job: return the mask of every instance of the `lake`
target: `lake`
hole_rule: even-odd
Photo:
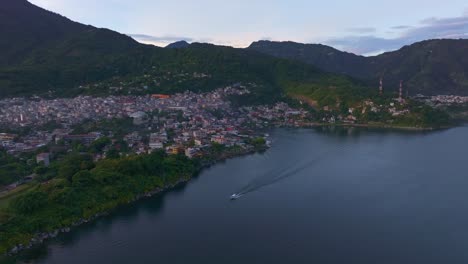
[[[190,182],[162,195],[132,204],[94,222],[78,228],[21,255],[18,260],[28,263],[207,263],[365,263],[371,264],[468,263],[468,126],[433,132],[407,132],[349,128],[279,129],[271,131],[272,148],[264,153],[232,159],[205,170]],[[235,192],[243,194],[238,200],[232,201],[228,197]]]

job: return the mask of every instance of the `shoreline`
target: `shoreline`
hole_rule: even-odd
[[[71,232],[73,228],[74,229],[91,222],[96,220],[101,217],[106,216],[110,214],[114,211],[119,209],[119,207],[137,202],[146,198],[150,198],[154,196],[170,190],[182,184],[189,182],[192,178],[192,176],[189,178],[183,178],[179,180],[175,183],[168,185],[162,188],[159,187],[149,192],[143,193],[138,195],[133,199],[127,203],[123,203],[108,211],[98,213],[88,218],[82,218],[74,222],[69,226],[59,228],[49,232],[41,232],[32,237],[27,245],[19,244],[6,252],[3,256],[14,256],[26,250],[31,249],[35,246],[38,246],[46,242],[51,239],[55,238],[59,235]]]
[[[265,146],[261,148],[244,149],[238,152],[229,152],[223,153],[214,159],[202,162],[200,166],[194,174],[187,177],[183,177],[176,182],[163,187],[158,187],[151,191],[137,195],[133,199],[126,203],[123,203],[107,211],[98,213],[88,218],[82,218],[76,221],[69,226],[59,228],[49,232],[39,232],[30,239],[28,245],[19,244],[8,250],[3,256],[14,256],[24,251],[45,243],[47,240],[52,239],[63,233],[69,233],[73,229],[95,220],[99,218],[110,214],[121,206],[131,204],[146,198],[150,198],[156,195],[169,191],[182,184],[188,183],[197,175],[207,168],[229,159],[245,156],[268,150],[270,146]],[[450,127],[433,128],[407,127],[375,124],[342,124],[312,123],[303,123],[298,126],[290,126],[279,124],[274,124],[275,127],[309,128],[322,127],[345,127],[368,128],[391,129],[410,131],[434,131],[440,129],[445,129]]]
[[[435,127],[422,127],[400,126],[391,125],[377,124],[363,124],[341,123],[320,123],[313,122],[309,123],[303,123],[297,126],[291,126],[279,124],[274,124],[280,127],[286,127],[303,128],[326,127],[348,127],[365,128],[388,129],[402,130],[411,131],[432,131],[451,128],[457,126],[442,126],[437,128]]]
[[[202,163],[195,173],[187,177],[182,177],[174,183],[163,187],[158,187],[148,192],[137,195],[131,200],[126,203],[123,203],[107,211],[98,213],[88,218],[81,218],[73,223],[69,226],[62,227],[49,232],[38,232],[30,239],[27,245],[20,244],[16,245],[0,256],[0,260],[4,257],[12,257],[22,252],[45,243],[49,240],[55,238],[61,234],[69,233],[74,229],[91,222],[97,220],[97,219],[110,214],[114,211],[119,209],[119,207],[135,203],[141,200],[155,196],[171,190],[180,185],[190,182],[193,178],[204,170],[216,164],[230,159],[254,154],[258,152],[267,150],[270,147],[265,147],[258,149],[246,149],[241,152],[231,153],[227,152],[222,154],[217,158],[211,161]]]
[[[137,195],[131,200],[126,203],[122,203],[107,211],[98,213],[88,218],[82,218],[74,222],[69,226],[59,228],[49,232],[40,232],[35,234],[26,245],[19,244],[8,250],[0,256],[14,256],[24,251],[45,243],[47,240],[52,239],[63,233],[69,233],[73,229],[93,221],[101,217],[109,215],[120,207],[126,205],[131,204],[146,198],[150,198],[156,195],[169,191],[182,184],[188,183],[194,177],[200,173],[205,169],[224,161],[230,159],[249,155],[268,150],[270,146],[265,146],[260,148],[243,149],[242,151],[234,152],[227,151],[221,154],[217,157],[211,160],[202,162],[197,170],[194,174],[187,177],[183,177],[176,182],[163,187],[158,187],[151,191]],[[273,124],[274,127],[295,128],[337,127],[375,128],[380,129],[392,129],[410,131],[434,131],[440,129],[445,129],[451,127],[432,128],[395,126],[376,124],[356,124],[344,123],[336,124],[311,122],[309,123],[303,123],[296,126],[292,126],[281,124]]]

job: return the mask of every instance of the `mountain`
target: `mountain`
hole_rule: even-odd
[[[39,51],[50,48],[51,46],[63,48],[63,45],[72,42],[87,41],[91,42],[96,41],[97,45],[101,42],[106,41],[106,46],[95,46],[82,47],[91,50],[96,49],[100,52],[122,52],[135,47],[139,44],[129,37],[104,29],[100,29],[74,22],[60,15],[48,11],[34,5],[25,0],[2,0],[2,5],[0,5],[0,32],[4,37],[0,39],[0,65],[4,65],[7,63],[16,63]],[[66,52],[70,54],[61,54],[59,55],[74,56],[79,55],[77,51],[73,49],[78,47],[70,47]]]
[[[172,43],[166,46],[165,48],[186,48],[190,46],[190,44],[186,41],[179,41]]]
[[[139,67],[136,62],[145,55],[143,51],[148,48],[125,35],[110,30],[97,28],[77,23],[57,14],[47,11],[32,4],[25,0],[2,0],[0,7],[0,34],[7,37],[0,38],[0,96],[5,96],[19,94],[29,94],[51,90],[66,88],[77,85],[83,82],[90,82],[108,78],[116,74],[126,74]]]
[[[88,27],[71,21],[59,15],[52,13],[33,5],[27,1],[21,0],[3,0],[0,6],[0,31],[3,37],[0,40],[0,65],[12,63],[25,57],[33,50],[46,46],[50,43],[59,39],[85,31]]]
[[[54,96],[62,96],[82,94],[96,94],[103,95],[111,93],[126,94],[132,93],[165,92],[170,93],[188,90],[203,91],[239,82],[252,84],[255,89],[251,101],[261,102],[278,98],[286,94],[293,96],[314,96],[335,98],[339,93],[348,94],[354,89],[361,89],[362,83],[351,78],[325,72],[305,63],[276,58],[253,50],[241,49],[196,43],[188,46],[182,42],[174,46],[186,46],[186,48],[159,48],[154,46],[141,44],[127,36],[110,30],[83,25],[38,7],[25,0],[2,0],[0,7],[0,35],[9,37],[0,39],[0,56],[3,61],[0,65],[0,97],[40,94],[50,94]]]
[[[385,53],[368,59],[368,64],[371,68],[370,72],[374,77],[383,76],[396,88],[398,80],[403,80],[406,84],[412,94],[422,93],[423,94],[453,94],[468,95],[468,40],[453,40],[445,39],[443,40],[430,40],[419,42],[403,48],[397,51]]]
[[[351,53],[343,52],[327,46],[318,44],[305,44],[290,42],[281,42],[261,41],[252,43],[248,49],[281,58],[297,60],[316,66],[326,71],[348,75],[365,80],[370,85],[377,87],[380,78],[384,78],[384,85],[387,89],[396,90],[400,80],[404,80],[405,86],[411,94],[453,94],[468,95],[468,40],[454,40],[443,39],[439,40],[429,40],[420,42],[404,47],[399,50],[370,57],[359,56]]]
[[[248,49],[253,50],[280,58],[289,59],[300,61],[310,64],[329,72],[344,74],[360,78],[364,78],[368,77],[366,58],[362,56],[358,56],[354,54],[341,51],[325,45],[319,44],[305,44],[288,41],[284,42],[263,41],[259,41],[251,44]]]

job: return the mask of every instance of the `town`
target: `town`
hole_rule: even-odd
[[[204,150],[215,144],[231,147],[237,146],[248,152],[255,146],[248,144],[251,140],[264,137],[261,129],[276,124],[296,126],[304,120],[310,120],[310,112],[294,109],[282,102],[272,106],[242,107],[234,108],[226,98],[232,95],[243,95],[250,92],[240,84],[219,89],[209,93],[198,94],[190,92],[172,95],[157,94],[142,96],[77,97],[72,99],[34,100],[16,98],[0,101],[0,126],[13,128],[33,127],[30,131],[23,135],[11,133],[0,133],[0,144],[11,156],[27,152],[34,152],[51,144],[70,150],[76,144],[88,146],[103,138],[111,140],[113,144],[109,144],[103,153],[95,153],[94,160],[105,158],[112,145],[116,145],[118,150],[126,149],[126,153],[144,154],[163,149],[169,154],[183,154],[190,158],[203,155]],[[98,125],[95,131],[78,131],[77,127],[87,123],[118,122],[127,120],[127,125],[118,124],[125,132],[120,134],[113,129]],[[54,157],[54,153],[45,152],[37,154],[36,161],[47,166]]]
[[[299,101],[299,106],[294,108],[283,102],[270,105],[232,107],[229,96],[242,96],[251,93],[245,86],[239,83],[206,93],[187,92],[172,95],[156,94],[137,96],[113,96],[102,97],[80,96],[73,98],[62,98],[47,100],[39,98],[13,98],[0,100],[0,127],[7,131],[0,130],[0,146],[10,154],[16,155],[25,152],[32,152],[51,143],[71,146],[77,142],[86,146],[103,137],[111,139],[115,142],[124,142],[130,153],[141,154],[163,149],[170,154],[184,153],[188,157],[200,156],[204,149],[215,143],[228,146],[239,146],[246,148],[246,139],[261,136],[260,130],[273,125],[301,127],[322,124],[358,124],[387,121],[390,123],[411,114],[409,100],[404,98],[401,87],[398,97],[390,100],[368,99],[352,106],[342,107],[339,103],[335,106],[324,106],[319,109],[312,110],[300,107],[306,103]],[[448,102],[459,103],[467,101],[465,97],[438,96],[429,98],[418,98],[431,106],[435,102]],[[102,122],[116,122],[116,120],[128,120],[127,124],[121,123],[117,126],[126,133],[117,136],[115,129],[102,126]],[[88,123],[95,123],[94,129],[86,131],[76,128]],[[39,153],[37,160],[48,160],[46,153]],[[25,128],[32,128],[25,133],[15,133]],[[95,159],[105,158],[105,155],[96,155]]]

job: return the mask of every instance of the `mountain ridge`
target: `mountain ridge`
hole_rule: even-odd
[[[134,91],[143,92],[163,92],[172,93],[187,90],[203,91],[238,82],[255,83],[255,93],[260,103],[267,99],[278,98],[293,91],[308,92],[318,89],[339,88],[343,90],[361,86],[360,82],[348,77],[324,72],[313,66],[304,63],[281,59],[255,51],[202,43],[182,44],[187,48],[163,48],[139,43],[127,36],[111,30],[84,25],[38,7],[26,1],[16,2],[9,1],[14,4],[1,5],[0,14],[0,25],[8,24],[12,26],[0,28],[0,35],[10,30],[14,37],[1,42],[10,49],[0,50],[0,57],[8,57],[8,63],[0,64],[0,97],[40,95],[55,96],[70,96],[89,93],[104,95],[112,92],[109,86],[100,85],[108,81],[120,88],[112,90],[118,94],[129,94]],[[23,47],[24,53],[14,49],[24,43],[34,43]],[[28,35],[23,32],[33,32]]]
[[[190,46],[190,43],[186,42],[188,41],[180,40],[182,41],[177,41],[169,44],[164,48],[186,48]]]
[[[177,69],[177,62],[179,68],[187,68],[194,73],[207,68],[229,79],[229,71],[240,79],[261,79],[265,83],[277,85],[280,78],[273,75],[274,65],[280,64],[295,68],[301,73],[301,82],[307,79],[317,81],[317,77],[308,77],[327,73],[338,74],[332,78],[343,79],[343,75],[350,76],[351,82],[377,89],[380,77],[384,79],[384,89],[390,92],[397,91],[401,79],[410,94],[451,94],[468,95],[468,40],[427,40],[403,47],[399,50],[385,53],[377,56],[366,57],[346,52],[321,44],[305,44],[289,41],[283,42],[261,41],[255,42],[245,49],[228,48],[211,44],[204,44],[204,49],[196,48],[203,44],[182,42],[173,43],[164,48],[139,43],[132,38],[114,31],[81,24],[65,17],[36,6],[25,0],[5,0],[0,7],[0,34],[10,37],[0,39],[0,96],[24,95],[63,90],[120,76],[132,75],[156,66],[162,69]],[[283,84],[297,84],[299,80],[291,81],[281,80]],[[265,75],[265,70],[258,66],[262,64],[271,71]],[[335,86],[324,82],[320,86]],[[196,56],[197,62],[193,62],[191,56]],[[278,59],[293,61],[287,63]],[[282,72],[290,70],[281,67]],[[247,74],[246,69],[254,70]],[[218,64],[209,66],[213,62]]]
[[[433,40],[426,40],[407,45],[398,50],[383,53],[379,55],[366,57],[346,52],[321,44],[306,44],[291,42],[258,41],[251,44],[248,48],[276,57],[304,62],[329,72],[344,74],[365,80],[370,85],[378,86],[378,79],[383,78],[386,86],[393,90],[397,90],[400,79],[404,81],[411,94],[421,93],[426,94],[455,94],[468,95],[468,39],[435,39]]]

